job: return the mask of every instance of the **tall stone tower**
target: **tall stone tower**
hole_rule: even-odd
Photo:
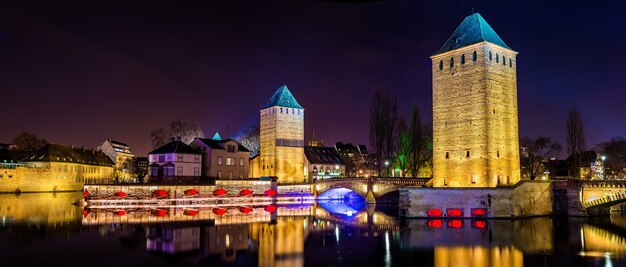
[[[516,184],[520,179],[516,66],[516,52],[507,46],[483,18],[480,14],[476,13],[465,18],[460,25],[437,53],[432,56],[433,98],[433,132],[434,160],[433,187],[492,187]]]
[[[278,176],[278,183],[302,183],[304,180],[304,109],[296,100],[287,87],[284,85],[279,87],[269,101],[260,111],[260,153],[259,170],[262,176]]]

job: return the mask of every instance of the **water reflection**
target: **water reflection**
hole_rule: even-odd
[[[320,202],[316,204],[264,207],[224,207],[222,212],[213,207],[195,208],[193,213],[189,208],[167,209],[131,209],[125,210],[93,209],[83,214],[81,208],[70,204],[80,197],[80,193],[44,194],[0,195],[0,214],[2,221],[0,232],[0,257],[11,263],[19,262],[29,265],[66,265],[70,261],[81,262],[79,258],[73,259],[56,252],[69,249],[80,254],[82,258],[98,258],[99,265],[114,265],[121,261],[156,266],[209,264],[247,266],[344,266],[403,266],[416,264],[436,266],[506,266],[578,264],[583,265],[626,264],[626,215],[598,218],[571,218],[567,220],[557,220],[547,217],[518,220],[399,220],[380,206],[376,207],[357,200]],[[29,257],[33,253],[46,256]]]

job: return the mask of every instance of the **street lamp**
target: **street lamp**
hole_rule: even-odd
[[[387,159],[384,163],[386,168],[386,174],[389,175],[388,172],[389,174],[389,162]]]

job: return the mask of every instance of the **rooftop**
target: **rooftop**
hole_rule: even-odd
[[[151,154],[159,154],[172,153],[193,154],[201,154],[201,153],[192,148],[188,145],[181,141],[173,141],[171,142],[166,144],[148,153]]]
[[[245,152],[250,152],[248,149],[235,139],[231,139],[221,140],[201,138],[195,138],[202,142],[208,146],[212,149],[226,150],[225,145],[225,144],[230,141],[231,141],[235,142],[238,146],[238,151]]]
[[[283,107],[292,108],[303,109],[303,107],[299,104],[295,98],[289,90],[286,85],[281,85],[276,91],[265,106],[261,109],[265,109],[270,107],[279,106]]]
[[[450,37],[435,55],[458,49],[459,48],[485,41],[511,50],[491,27],[478,12],[466,17]]]
[[[64,162],[85,164],[89,165],[110,166],[115,166],[114,162],[102,152],[91,149],[79,148],[57,144],[47,144],[28,157],[23,161],[30,162]]]
[[[311,164],[326,164],[341,165],[345,165],[338,153],[336,149],[332,147],[324,147],[304,146],[304,152],[307,159]]]

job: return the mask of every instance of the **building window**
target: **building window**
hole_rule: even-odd
[[[235,151],[235,146],[233,145],[228,145],[227,147],[227,151],[230,153],[234,153]]]
[[[223,164],[223,160],[221,156],[218,156],[217,161],[217,165],[220,166]]]
[[[509,58],[509,65],[512,69],[512,60],[513,59]]]
[[[499,63],[499,56],[497,52],[496,55],[496,63]]]
[[[477,52],[475,51],[473,51],[472,56],[472,60],[475,61],[477,60]]]
[[[497,156],[499,159],[500,155],[499,151],[497,151],[497,152]]]
[[[198,167],[194,167],[194,176],[200,176],[200,168]]]
[[[200,162],[200,155],[194,155],[194,162]]]
[[[280,113],[283,113],[283,108],[281,106],[280,111]]]
[[[461,56],[461,61],[460,62],[461,64],[465,64],[465,57],[463,53]]]
[[[228,176],[229,179],[232,179],[233,177],[233,172],[231,171],[229,171]]]
[[[489,61],[492,61],[492,53],[490,50],[488,54]]]
[[[300,110],[298,110],[298,115],[300,115]]]
[[[466,151],[466,157],[469,158],[470,156],[470,151],[468,151],[470,150]]]
[[[448,159],[449,159],[449,153],[447,150],[445,153],[445,158]]]
[[[502,61],[503,65],[506,65],[506,58],[503,54]]]
[[[222,172],[221,171],[217,171],[217,178],[221,178],[222,176]]]
[[[242,179],[244,178],[243,172],[241,170],[239,173],[239,178]]]
[[[443,178],[444,184],[444,186],[447,186],[448,184],[448,178],[446,177]]]
[[[243,167],[244,165],[244,160],[245,159],[241,158],[239,160],[239,166]]]
[[[177,176],[183,176],[183,168],[182,166],[178,166],[177,169]]]
[[[183,154],[177,154],[177,161],[183,161]]]
[[[226,160],[226,165],[229,166],[235,166],[235,159],[231,157],[227,157]]]
[[[471,183],[474,184],[476,183],[477,178],[477,174],[471,174],[470,177]]]
[[[165,155],[158,155],[158,162],[165,162]]]
[[[444,61],[440,60],[439,65],[439,70],[442,70],[443,68],[443,62]]]
[[[454,58],[452,58],[454,57],[450,58],[450,67],[453,67],[454,65]]]

